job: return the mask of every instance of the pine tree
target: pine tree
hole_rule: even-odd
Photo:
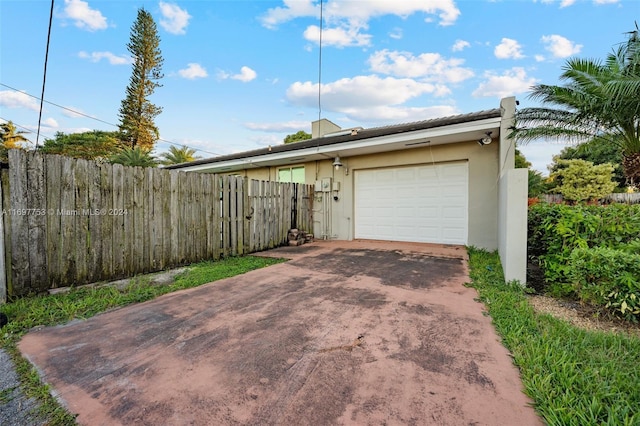
[[[149,12],[141,8],[138,12],[137,18],[131,29],[130,42],[126,45],[133,59],[133,69],[129,84],[126,90],[126,96],[121,105],[119,112],[121,137],[124,143],[132,148],[139,147],[150,151],[159,137],[159,132],[154,122],[155,117],[162,112],[162,108],[151,103],[148,98],[152,95],[156,88],[161,87],[159,80],[163,77],[162,70],[163,59],[160,48],[160,39],[155,22]]]

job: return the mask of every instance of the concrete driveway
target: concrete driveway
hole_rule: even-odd
[[[290,258],[288,262],[99,315],[87,320],[28,333],[18,345],[23,354],[36,365],[57,396],[83,425],[348,425],[508,425],[542,425],[523,392],[518,370],[513,366],[508,352],[501,344],[474,290],[462,285],[468,281],[466,253],[463,247],[445,247],[422,244],[357,241],[353,242],[321,242],[269,251],[262,255]]]

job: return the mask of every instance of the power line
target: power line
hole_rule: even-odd
[[[2,86],[10,89],[24,94],[35,99],[65,110],[77,115],[79,115],[111,126],[118,127],[117,125],[100,119],[90,115],[72,109],[41,98],[31,94],[10,86],[0,82],[0,86]]]
[[[0,117],[0,120],[2,120],[8,123],[9,122],[10,122],[16,127],[20,128],[24,130],[28,133],[33,133],[33,131],[27,127],[19,124],[15,122],[12,120],[7,119],[3,117]],[[28,140],[29,143],[33,143],[32,141]]]
[[[32,131],[28,128],[17,123],[16,123],[12,120],[5,119],[4,117],[0,117],[0,120],[3,120],[8,123],[10,120],[11,122],[11,123],[17,127],[21,128],[25,130],[29,133],[32,133]]]
[[[119,127],[118,125],[81,112],[38,97],[29,93],[8,85],[0,82],[0,85],[9,89],[26,95],[40,101],[54,106],[70,112],[74,114],[78,115],[115,127]],[[158,138],[158,142],[159,141],[166,143],[173,146],[185,146],[188,148],[193,149],[197,152],[200,152],[210,154],[214,156],[220,156],[224,154],[208,151],[187,145],[187,144],[170,141],[162,138]]]
[[[38,125],[37,130],[35,146],[37,149],[38,145],[41,125],[42,114],[43,108],[43,102],[45,90],[49,49],[51,32],[54,7],[54,0],[51,0],[50,16],[49,20],[48,31],[45,56],[43,78],[42,90],[38,121]]]
[[[321,103],[321,92],[322,70],[322,45],[323,23],[323,0],[320,0],[320,14],[319,37],[319,55],[318,78],[318,121],[320,121],[322,117],[321,116],[322,112]]]

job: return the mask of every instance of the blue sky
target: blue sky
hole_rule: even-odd
[[[165,110],[155,119],[163,139],[156,145],[156,154],[168,149],[169,143],[194,147],[202,158],[279,144],[287,134],[311,130],[311,122],[319,117],[318,99],[320,2],[311,0],[160,1],[138,0],[55,0],[45,97],[41,137],[52,137],[57,131],[116,130],[118,112],[131,72],[131,59],[125,47],[139,7],[149,10],[158,25],[164,62],[162,85],[150,99]],[[522,107],[536,105],[526,97],[531,84],[556,84],[567,57],[604,58],[634,27],[634,20],[640,20],[640,0],[323,0],[321,116],[343,127],[372,127],[497,108],[501,97],[516,96]],[[35,131],[29,137],[35,142],[50,6],[49,0],[0,0],[0,119],[13,121],[23,129]],[[546,173],[546,166],[565,145],[537,142],[521,148],[534,167]]]

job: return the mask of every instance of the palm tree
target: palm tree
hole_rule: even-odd
[[[29,142],[29,141],[26,137],[22,136],[28,133],[27,132],[21,131],[17,131],[15,124],[11,121],[7,121],[7,122],[0,124],[0,135],[2,142],[3,146],[7,149],[15,148],[19,148],[18,143]]]
[[[24,136],[28,132],[18,131],[16,127],[12,121],[7,121],[7,122],[0,124],[0,137],[1,141],[0,146],[0,162],[8,162],[8,149],[21,148],[21,143],[30,141]]]
[[[150,151],[144,149],[139,146],[132,148],[125,148],[110,158],[111,163],[117,163],[126,166],[153,167],[157,165],[156,159],[151,155]]]
[[[172,145],[167,152],[161,154],[162,160],[159,162],[164,165],[181,164],[179,163],[191,162],[201,157],[195,157],[196,150],[185,146],[178,148]]]
[[[517,142],[527,142],[538,139],[554,139],[577,143],[586,142],[592,140],[596,143],[606,143],[615,145],[621,151],[623,158],[622,164],[624,173],[630,185],[640,183],[640,40],[637,30],[632,32],[627,42],[620,45],[618,49],[608,55],[603,64],[601,61],[575,58],[567,61],[559,78],[565,83],[561,86],[540,84],[533,86],[530,98],[541,101],[542,107],[525,108],[516,112],[516,126],[510,136],[516,138]]]

